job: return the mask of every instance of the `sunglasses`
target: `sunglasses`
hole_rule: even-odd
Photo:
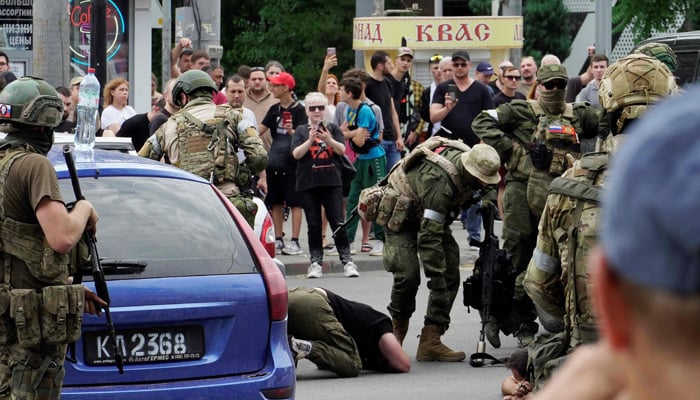
[[[543,86],[548,90],[552,90],[556,87],[558,89],[566,89],[568,83],[564,80],[556,79],[558,80],[554,80],[543,83]]]
[[[454,61],[453,66],[456,68],[460,68],[467,67],[468,65],[468,63],[466,62],[459,63],[455,62]]]
[[[311,112],[318,111],[323,111],[325,110],[325,106],[323,105],[320,105],[316,106],[308,106],[309,111],[313,111]]]
[[[250,69],[250,73],[251,72],[261,71],[264,72],[264,67],[254,67]]]
[[[443,57],[440,55],[433,55],[429,60],[430,63],[436,63],[441,61]]]
[[[506,79],[513,80],[520,80],[521,78],[521,76],[506,75],[502,76]]]

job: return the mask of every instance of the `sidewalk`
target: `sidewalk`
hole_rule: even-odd
[[[308,243],[306,222],[303,218],[299,239],[299,243],[304,253],[300,255],[290,255],[278,254],[276,257],[285,264],[287,275],[305,275],[310,262],[308,252]],[[467,239],[467,232],[462,226],[461,221],[457,220],[450,226],[460,248],[460,268],[472,268],[474,262],[478,256],[478,249],[472,250],[468,244]],[[383,257],[379,256],[370,256],[369,253],[364,253],[360,251],[361,244],[359,240],[355,240],[354,247],[357,252],[353,256],[353,261],[357,264],[359,272],[365,271],[384,270],[383,261]],[[343,266],[340,262],[338,256],[332,256],[324,255],[323,270],[324,273],[343,273]],[[291,223],[285,221],[286,243],[290,239]],[[501,221],[496,221],[495,226],[496,233],[500,239],[502,225]],[[375,249],[380,242],[372,239],[370,242]],[[356,238],[359,237],[361,232],[357,232]],[[329,226],[327,235],[331,234]]]

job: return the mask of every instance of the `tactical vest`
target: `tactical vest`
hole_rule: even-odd
[[[15,150],[6,152],[0,164],[0,218],[1,230],[0,234],[2,257],[5,273],[4,282],[9,284],[9,273],[13,256],[23,261],[33,276],[43,282],[56,285],[66,284],[68,276],[68,257],[53,250],[48,244],[40,225],[20,222],[6,216],[4,206],[4,192],[3,188],[12,164],[21,157],[28,156],[28,152],[21,150]]]
[[[184,109],[175,114],[176,128],[179,152],[179,167],[206,179],[217,186],[229,182],[235,182],[238,166],[237,152],[238,148],[238,136],[232,132],[237,128],[229,125],[236,122],[232,115],[233,111],[229,106],[216,106],[214,116],[206,121],[201,121]]]
[[[363,219],[372,222],[398,233],[405,222],[416,218],[416,208],[418,204],[418,196],[411,187],[408,180],[407,172],[418,166],[421,161],[426,161],[437,167],[459,195],[466,201],[471,194],[466,189],[455,163],[461,162],[459,157],[464,152],[470,150],[469,146],[460,141],[452,140],[442,137],[434,136],[416,147],[411,153],[396,164],[389,173],[384,185],[379,185],[364,189],[360,194],[358,206],[358,212]],[[443,153],[449,152],[450,149],[459,151],[452,157],[446,157]]]
[[[560,116],[554,117],[547,115],[536,100],[527,100],[538,120],[538,124],[534,131],[530,142],[525,144],[528,153],[533,166],[529,174],[527,190],[527,200],[532,213],[538,216],[542,213],[546,200],[547,188],[554,177],[558,177],[571,166],[567,160],[567,153],[576,159],[580,158],[580,145],[578,135],[572,123],[573,117],[573,105],[567,103],[563,112]]]
[[[34,347],[42,343],[53,345],[72,343],[81,336],[82,315],[84,310],[84,290],[82,285],[67,285],[69,272],[67,264],[68,256],[55,251],[49,246],[40,225],[20,222],[5,215],[4,200],[4,188],[9,171],[15,161],[30,154],[25,149],[15,149],[4,153],[0,162],[0,260],[3,264],[0,287],[0,345],[8,345],[16,342],[23,347]],[[41,288],[15,288],[11,279],[15,259],[23,262],[33,277],[42,282],[45,286]]]
[[[570,344],[572,348],[580,344],[593,342],[597,340],[596,320],[592,304],[590,285],[590,273],[587,258],[596,241],[600,209],[601,188],[608,161],[608,153],[590,153],[585,155],[572,171],[572,176],[556,178],[551,183],[548,193],[566,196],[573,200],[573,208],[570,212],[571,218],[567,219],[568,226],[561,227],[566,236],[557,238],[560,243],[566,243],[562,258],[562,277],[565,287],[565,324],[570,337]]]

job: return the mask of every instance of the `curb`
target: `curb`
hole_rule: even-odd
[[[286,275],[305,275],[310,262],[309,255],[305,253],[300,255],[289,255],[279,254],[275,257],[285,265]],[[352,256],[353,260],[358,267],[358,272],[367,271],[384,271],[383,256],[371,256],[367,253],[358,252]],[[460,247],[460,268],[472,268],[474,262],[478,256],[478,250],[473,249],[466,245],[466,240],[458,240]],[[343,265],[338,258],[338,256],[332,256],[324,255],[322,266],[324,274],[329,273],[343,273]],[[378,244],[378,241],[369,241],[373,246]],[[457,231],[457,235],[461,234],[466,236],[464,232]],[[300,244],[304,247],[304,243]]]

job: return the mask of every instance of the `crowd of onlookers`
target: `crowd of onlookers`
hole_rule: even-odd
[[[339,76],[330,71],[338,64],[334,50],[327,54],[321,67],[317,90],[326,97],[328,103],[323,106],[323,120],[342,129],[345,141],[345,153],[359,170],[353,185],[346,183],[343,195],[343,217],[351,212],[357,204],[357,197],[362,189],[378,182],[406,152],[434,134],[460,139],[471,145],[478,142],[469,125],[474,113],[486,108],[493,108],[516,99],[533,99],[538,97],[536,81],[537,65],[532,57],[523,57],[518,68],[506,59],[495,68],[487,61],[479,62],[474,69],[473,81],[483,85],[490,101],[479,100],[483,106],[466,108],[466,113],[442,113],[440,103],[444,104],[445,93],[437,89],[440,84],[448,81],[452,84],[468,77],[471,64],[467,51],[458,51],[450,56],[434,55],[427,60],[432,82],[425,86],[411,77],[414,55],[410,48],[401,47],[394,58],[380,50],[372,54],[370,61],[371,70],[352,69]],[[111,79],[103,88],[104,102],[97,135],[131,137],[136,151],[177,109],[169,93],[178,76],[190,69],[200,69],[208,73],[219,90],[213,97],[216,104],[227,104],[239,109],[255,125],[263,139],[270,158],[268,169],[258,180],[258,190],[264,194],[273,219],[278,253],[293,255],[303,253],[299,240],[302,218],[302,199],[295,189],[297,162],[291,155],[291,138],[298,127],[308,123],[307,111],[294,92],[295,79],[279,62],[271,61],[260,67],[241,66],[235,73],[227,75],[221,65],[211,63],[207,51],[193,49],[190,39],[182,38],[171,51],[171,80],[166,82],[160,93],[157,89],[157,78],[153,74],[151,82],[151,111],[139,114],[128,104],[129,82],[122,78]],[[608,64],[607,58],[589,49],[590,57],[580,75],[570,78],[567,88],[567,101],[587,101],[598,108],[597,88]],[[346,226],[351,254],[358,250],[377,256],[382,256],[382,243],[369,239],[382,239],[382,230],[356,218]],[[81,76],[71,79],[68,87],[61,86],[56,88],[64,104],[64,119],[55,132],[72,132],[76,124],[76,112]],[[463,211],[461,219],[469,239],[479,240],[482,228],[477,205]],[[376,148],[361,154],[354,150],[352,140],[358,117],[367,125],[365,147],[376,144]],[[344,92],[342,82],[346,77],[353,86],[359,80],[361,88],[359,98],[372,113],[347,107],[351,92]],[[330,237],[327,220],[322,212],[322,246],[327,255],[335,255],[338,251]],[[0,82],[13,80],[7,55],[0,53]],[[555,55],[545,55],[541,65],[561,63]],[[290,238],[285,238],[284,221],[291,219]],[[360,241],[354,245],[358,225],[361,229]],[[364,120],[373,118],[375,126]],[[593,141],[584,144],[592,147]]]

